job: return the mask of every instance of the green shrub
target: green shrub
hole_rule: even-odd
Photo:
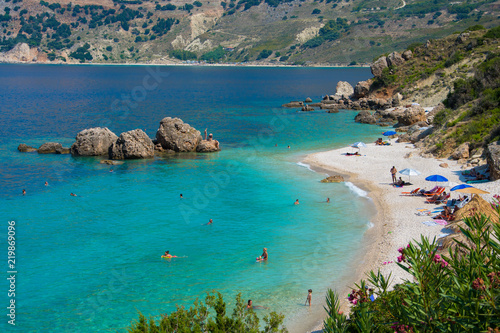
[[[389,290],[391,275],[385,276],[379,272],[369,272],[367,282],[362,281],[354,287],[348,299],[353,305],[348,320],[344,314],[339,314],[339,296],[332,291],[328,292],[326,309],[328,316],[324,322],[325,332],[487,332],[500,326],[500,241],[500,220],[491,221],[483,215],[475,215],[464,219],[464,227],[459,227],[465,240],[459,241],[455,240],[446,253],[438,254],[438,243],[422,236],[420,242],[413,242],[399,249],[400,255],[397,259],[397,265],[412,277]],[[492,206],[499,212],[498,205],[493,202]]]
[[[106,49],[107,51],[111,52],[113,50],[112,46],[107,46]]]
[[[283,56],[281,56],[279,60],[280,62],[284,62],[288,60],[289,58],[289,56],[285,55]]]
[[[484,38],[500,38],[500,26],[496,26],[498,27],[491,28],[484,36]]]
[[[240,294],[236,295],[236,303],[231,316],[226,313],[226,304],[223,299],[222,295],[218,292],[213,292],[207,295],[204,302],[195,301],[194,305],[187,310],[183,307],[178,307],[177,311],[164,315],[158,324],[152,317],[148,320],[140,313],[139,320],[131,325],[127,331],[131,333],[158,332],[200,332],[215,333],[219,332],[250,333],[284,333],[288,332],[282,325],[284,319],[283,315],[272,312],[264,317],[265,326],[263,330],[259,330],[259,319],[252,309],[248,310]]]
[[[267,50],[265,49],[261,51],[256,60],[259,60],[268,58],[273,52],[272,50]]]
[[[184,50],[173,50],[171,51],[170,52],[170,56],[174,57],[180,60],[196,60],[197,58],[197,57],[196,53],[190,51]]]

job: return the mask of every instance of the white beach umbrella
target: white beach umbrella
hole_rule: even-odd
[[[407,168],[400,171],[398,172],[403,175],[408,175],[409,177],[409,182],[411,179],[410,175],[416,176],[421,174],[422,173],[414,169],[408,168]]]
[[[363,147],[367,147],[365,143],[361,142],[356,142],[350,146],[353,147],[360,149],[359,148]]]

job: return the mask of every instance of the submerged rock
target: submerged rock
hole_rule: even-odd
[[[298,107],[302,107],[304,104],[304,102],[300,101],[293,101],[282,105],[282,107],[291,107],[289,108]]]
[[[334,176],[330,176],[320,181],[323,183],[333,183],[344,182],[344,178],[340,175],[332,175]]]
[[[107,155],[109,151],[109,147],[119,138],[107,128],[98,127],[83,130],[77,134],[76,141],[70,148],[71,154],[75,156],[96,156]]]

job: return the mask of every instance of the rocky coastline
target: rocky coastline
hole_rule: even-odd
[[[41,154],[70,154],[75,157],[82,156],[94,156],[105,157],[109,158],[100,162],[107,164],[117,164],[116,160],[143,159],[153,158],[160,153],[169,154],[183,152],[207,153],[221,151],[218,141],[209,136],[202,137],[201,132],[178,118],[165,117],[161,120],[159,128],[154,139],[149,138],[145,132],[140,129],[133,130],[122,133],[118,136],[107,128],[100,127],[85,129],[78,133],[74,142],[70,148],[64,148],[61,143],[51,142],[42,144],[38,149],[22,143],[17,148],[19,152],[37,152]]]

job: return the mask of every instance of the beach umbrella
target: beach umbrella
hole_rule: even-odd
[[[452,191],[461,190],[461,189],[473,187],[473,186],[466,184],[462,184],[455,186],[450,189],[450,191]]]
[[[488,194],[489,192],[470,186],[471,187],[466,187],[461,189],[455,190],[458,192],[472,194]]]
[[[408,175],[409,177],[409,182],[411,179],[410,175],[416,176],[421,174],[420,172],[414,169],[408,168],[407,168],[400,171],[398,172],[403,175]]]
[[[439,175],[433,175],[426,177],[425,180],[435,182],[448,182],[448,179],[443,176]]]
[[[358,148],[358,149],[362,147],[367,147],[365,143],[361,142],[357,142],[353,144],[352,143],[351,147]]]
[[[391,131],[387,131],[383,133],[381,133],[385,136],[391,136],[396,134],[397,132],[392,130]]]

